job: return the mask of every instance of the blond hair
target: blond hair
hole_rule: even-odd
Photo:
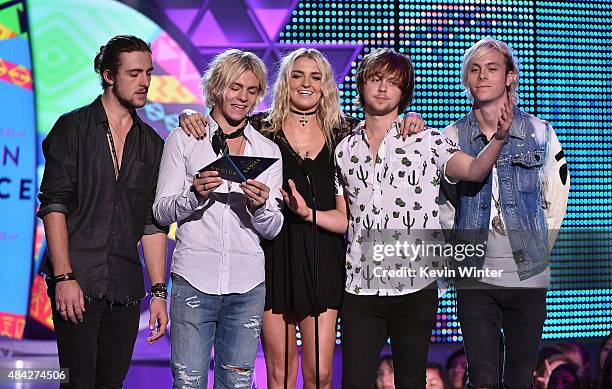
[[[274,86],[274,93],[272,105],[270,112],[266,120],[270,124],[262,131],[275,135],[282,130],[282,125],[288,116],[290,108],[290,99],[289,82],[293,65],[297,59],[304,57],[309,58],[315,61],[321,72],[321,97],[318,107],[317,118],[322,128],[328,148],[333,151],[333,129],[338,128],[343,117],[343,113],[340,109],[339,91],[334,78],[331,66],[326,58],[318,50],[310,48],[300,48],[289,53],[282,59],[281,63]]]
[[[462,83],[466,96],[473,102],[473,97],[470,92],[468,84],[468,80],[469,70],[475,60],[486,54],[491,50],[496,50],[502,54],[504,58],[504,63],[506,67],[506,76],[509,72],[513,72],[515,76],[508,92],[509,95],[513,96],[516,104],[518,100],[517,88],[519,84],[519,64],[512,49],[504,42],[493,38],[487,37],[479,41],[472,46],[464,53],[461,71]]]
[[[232,83],[246,71],[251,70],[255,75],[259,82],[259,93],[254,107],[257,106],[265,94],[266,88],[266,67],[262,60],[254,54],[250,52],[246,52],[234,49],[229,49],[215,56],[202,77],[200,84],[201,89],[205,98],[207,107],[211,109],[216,105],[220,104],[223,98],[223,95]]]

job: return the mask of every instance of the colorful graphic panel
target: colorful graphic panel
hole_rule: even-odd
[[[2,99],[0,105],[0,207],[2,210],[0,220],[0,254],[2,269],[0,273],[1,296],[0,301],[0,336],[19,338],[23,336],[28,305],[28,292],[31,278],[32,256],[34,233],[33,223],[36,204],[36,182],[35,169],[36,143],[34,97],[32,78],[29,35],[25,18],[25,4],[20,1],[0,1],[0,95]]]

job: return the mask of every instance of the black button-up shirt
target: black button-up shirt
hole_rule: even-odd
[[[164,142],[154,130],[133,113],[133,124],[126,137],[119,176],[115,180],[115,170],[107,136],[108,120],[100,96],[91,104],[63,115],[59,118],[42,145],[46,162],[39,197],[41,205],[37,216],[41,218],[52,211],[66,214],[70,262],[74,273],[85,295],[93,297],[105,297],[110,301],[124,303],[139,300],[144,296],[143,272],[137,245],[143,235],[165,231],[155,224],[152,212],[158,173]],[[48,252],[40,270],[50,276],[54,275]]]

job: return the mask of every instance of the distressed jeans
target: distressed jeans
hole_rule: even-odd
[[[263,283],[248,292],[241,294],[213,295],[200,292],[178,275],[172,274],[172,286],[170,311],[171,325],[171,363],[173,378],[173,388],[197,388],[206,389],[211,351],[213,344],[215,349],[214,368],[214,388],[250,388],[255,358],[257,351],[265,299],[265,287]]]

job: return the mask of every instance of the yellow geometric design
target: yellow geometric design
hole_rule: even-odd
[[[0,40],[5,40],[16,36],[18,35],[7,26],[1,23],[0,24]]]
[[[150,102],[179,104],[196,104],[199,102],[194,95],[177,79],[173,76],[168,75],[158,76],[153,75],[147,98]]]
[[[8,67],[3,59],[0,58],[0,77],[3,77],[8,71]]]
[[[12,83],[21,86],[31,83],[32,80],[30,70],[20,65],[12,68],[9,72],[9,76]]]
[[[172,240],[176,240],[175,234],[177,227],[177,223],[172,223],[174,224],[171,224],[168,235],[168,238]]]

